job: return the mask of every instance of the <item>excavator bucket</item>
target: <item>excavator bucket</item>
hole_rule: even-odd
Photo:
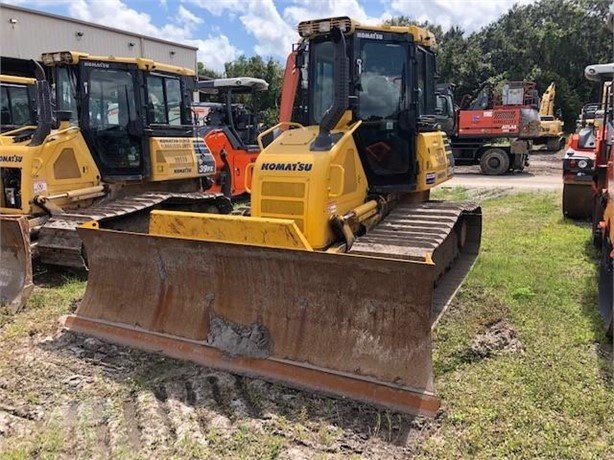
[[[278,229],[267,219],[154,211],[151,217],[149,235],[98,228],[97,222],[78,228],[88,256],[90,272],[85,295],[75,314],[63,318],[64,325],[70,329],[124,345],[162,353],[175,358],[191,360],[206,366],[283,383],[296,387],[350,398],[407,413],[434,416],[441,402],[434,393],[431,351],[431,330],[434,319],[433,304],[436,266],[428,255],[404,259],[312,251],[296,234],[301,235],[293,221],[278,220]],[[219,233],[211,229],[234,231],[245,239],[242,244],[220,241]]]
[[[32,271],[32,261],[30,243],[29,227],[27,218],[23,216],[1,216],[0,221],[0,303],[9,306],[10,310],[15,313],[22,309],[30,295],[33,288]]]

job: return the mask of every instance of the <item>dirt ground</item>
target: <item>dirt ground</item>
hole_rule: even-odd
[[[351,401],[296,390],[257,379],[251,379],[152,354],[114,345],[60,329],[56,315],[46,313],[43,319],[36,306],[11,318],[0,318],[0,439],[0,458],[272,458],[305,459],[317,457],[336,458],[406,458],[414,452],[417,444],[437,427],[442,417],[432,421],[393,413]],[[48,273],[40,275],[35,289],[38,293],[62,285],[61,275]],[[69,310],[75,307],[80,298],[75,298]]]
[[[531,154],[529,159],[530,165],[521,172],[517,172],[496,176],[482,175],[478,165],[468,166],[455,166],[455,175],[451,180],[443,184],[442,187],[457,187],[474,190],[503,193],[511,193],[523,190],[542,191],[559,191],[563,189],[562,172],[562,161],[564,150],[554,153],[548,153],[541,151],[537,151]]]
[[[553,153],[542,151],[535,151],[530,154],[529,159],[530,164],[522,174],[530,174],[536,176],[561,176],[562,172],[562,160],[564,155],[565,149],[563,149],[558,152]],[[472,166],[455,166],[455,174],[464,175],[472,174],[481,175],[479,165]]]
[[[530,155],[530,165],[527,169],[527,171],[536,175],[543,175],[547,176],[554,175],[561,177],[562,173],[562,165],[565,149],[561,149],[559,152],[553,153],[543,153],[539,151],[535,152]]]

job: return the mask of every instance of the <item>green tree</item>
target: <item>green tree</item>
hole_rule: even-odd
[[[221,78],[222,74],[206,67],[205,67],[204,63],[198,61],[197,66],[197,73],[199,78],[202,79],[214,79]]]
[[[598,100],[600,87],[584,79],[584,69],[588,64],[608,62],[612,60],[612,37],[606,27],[605,20],[609,0],[543,0],[533,4],[522,6],[516,5],[498,20],[477,33],[481,48],[493,67],[493,74],[506,79],[525,79],[535,81],[542,92],[553,80],[557,85],[556,106],[562,109],[567,126],[571,128],[583,103]]]

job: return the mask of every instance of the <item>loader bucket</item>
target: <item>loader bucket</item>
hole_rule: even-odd
[[[10,310],[15,313],[22,309],[30,295],[33,288],[30,238],[28,221],[25,216],[0,216],[0,304],[9,306]]]
[[[350,398],[406,413],[433,416],[441,404],[433,392],[431,336],[434,266],[428,258],[412,261],[311,251],[307,249],[270,247],[141,234],[94,228],[78,228],[88,256],[90,272],[85,295],[75,314],[62,318],[65,327],[116,343],[161,353],[227,371],[284,383],[291,386]]]

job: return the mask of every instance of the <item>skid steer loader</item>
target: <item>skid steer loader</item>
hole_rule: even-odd
[[[103,219],[110,225],[126,229],[147,228],[148,212],[154,208],[231,211],[230,200],[219,194],[203,192],[215,170],[215,161],[202,140],[194,137],[190,105],[196,77],[192,70],[165,65],[146,59],[104,57],[75,52],[43,53],[42,62],[51,68],[55,90],[55,112],[51,111],[52,101],[50,86],[40,65],[37,69],[38,124],[7,132],[0,136],[0,302],[17,311],[23,306],[32,287],[32,258],[38,256],[43,263],[75,268],[85,268],[88,261],[75,227],[86,221]]]
[[[217,215],[154,210],[148,233],[116,231],[99,222],[86,223],[78,229],[90,259],[90,275],[85,296],[74,315],[63,317],[65,327],[121,344],[158,352],[229,371],[350,398],[409,413],[433,416],[441,403],[434,392],[430,333],[477,256],[481,235],[481,209],[475,204],[428,201],[430,189],[452,177],[452,162],[434,118],[435,92],[434,35],[416,27],[367,27],[345,17],[301,22],[298,29],[302,39],[294,55],[295,71],[285,73],[296,85],[284,83],[284,104],[292,100],[294,119],[269,130],[280,134],[265,148],[261,140],[271,133],[260,134],[261,153],[248,172],[252,207],[249,215]]]
[[[196,84],[199,92],[211,96],[223,97],[223,102],[209,102],[193,108],[198,109],[207,109],[207,114],[197,128],[197,135],[203,138],[216,162],[216,172],[211,190],[222,193],[226,196],[236,199],[240,198],[246,193],[245,184],[245,172],[249,164],[254,162],[259,152],[256,138],[260,129],[260,122],[257,110],[253,110],[257,100],[256,93],[268,90],[269,85],[265,80],[249,77],[235,77],[200,81]],[[247,98],[252,104],[252,110],[237,102],[238,97]]]

